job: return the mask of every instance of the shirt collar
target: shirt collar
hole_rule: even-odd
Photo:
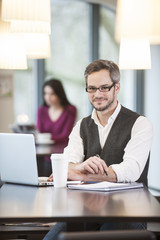
[[[115,110],[111,116],[109,117],[108,122],[109,124],[110,121],[114,121],[119,113],[121,109],[121,105],[118,101],[118,104]],[[97,110],[93,109],[91,117],[94,121],[95,123],[96,124],[100,126],[102,126],[99,121],[97,115],[96,111]]]

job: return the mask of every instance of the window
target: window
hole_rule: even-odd
[[[119,45],[115,42],[114,38],[115,18],[115,12],[107,7],[101,6],[100,11],[100,17],[99,38],[99,56],[100,58],[109,60],[113,61],[117,64],[118,64],[119,50]],[[135,110],[135,101],[134,97],[135,93],[134,80],[135,82],[134,75],[134,71],[127,70],[127,71],[122,70],[121,73],[121,89],[118,96],[120,103],[126,107],[131,108],[129,109]]]
[[[62,82],[66,91],[66,93],[71,103],[77,106],[78,112],[78,118],[84,117],[88,112],[88,107],[86,103],[86,98],[84,76],[83,76],[85,68],[88,63],[89,55],[89,45],[89,13],[88,4],[79,1],[53,0],[52,3],[52,30],[51,39],[52,57],[45,60],[46,78],[54,77],[60,79]]]
[[[25,122],[25,118],[24,120],[23,115],[28,116],[28,122],[26,123],[34,123],[35,121],[35,109],[36,93],[34,76],[33,71],[33,67],[34,61],[32,60],[28,60],[28,68],[29,69],[25,70],[14,71],[14,117],[16,123],[18,119],[21,115],[22,119],[21,118],[22,122]]]

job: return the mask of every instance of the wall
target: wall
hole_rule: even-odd
[[[145,114],[151,121],[153,125],[154,133],[153,142],[151,152],[151,154],[149,172],[149,186],[156,189],[160,190],[160,137],[160,46],[151,46],[152,68],[151,70],[147,70],[145,73],[145,104]]]
[[[13,91],[13,73],[12,71],[0,70],[0,132],[12,132],[10,128],[9,127],[10,124],[13,124],[14,120],[14,110]]]

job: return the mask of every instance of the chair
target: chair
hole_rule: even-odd
[[[153,232],[156,236],[157,240],[160,240],[160,223],[158,222],[147,222],[147,230]],[[160,204],[160,196],[154,196],[158,201]]]
[[[62,233],[59,235],[57,240],[156,240],[156,239],[155,235],[151,232],[146,230],[122,230],[118,231],[96,231],[78,232],[74,232]]]
[[[0,240],[2,239],[5,240],[13,240],[19,239],[36,240],[43,239],[44,237],[52,227],[52,225],[50,226],[41,226],[29,225],[26,224],[26,226],[22,224],[22,225],[13,225],[8,226],[4,225],[0,225]]]

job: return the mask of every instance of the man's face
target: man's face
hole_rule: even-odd
[[[112,87],[109,92],[103,92],[99,91],[99,89],[94,93],[88,93],[88,96],[90,101],[94,108],[98,111],[103,111],[114,108],[116,106],[117,102],[117,94],[119,91],[120,87],[120,83],[118,83]],[[110,77],[109,71],[103,69],[97,72],[93,72],[92,74],[88,75],[87,83],[87,87],[95,87],[97,88],[107,86],[105,87],[109,87],[113,85],[113,83]]]

